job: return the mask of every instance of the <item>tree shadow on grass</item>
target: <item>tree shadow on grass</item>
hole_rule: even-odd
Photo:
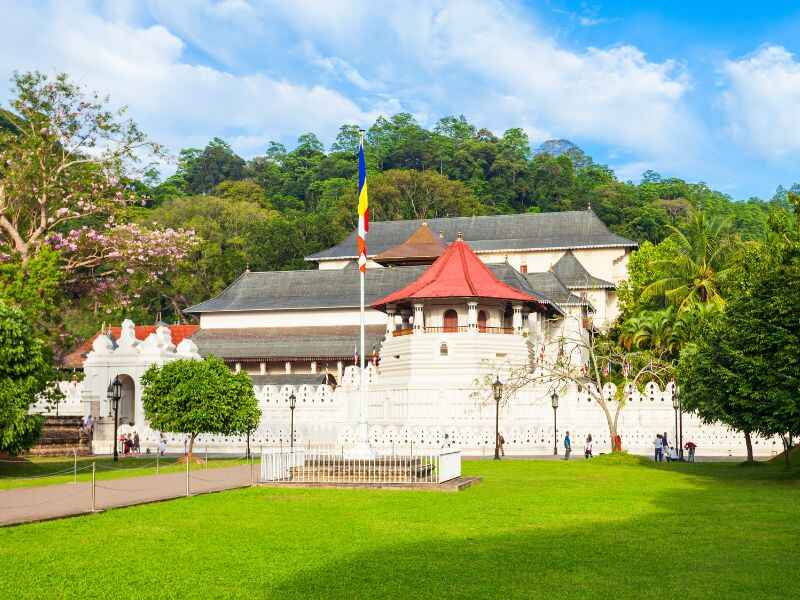
[[[419,542],[390,545],[368,552],[359,552],[360,539],[350,539],[353,551],[345,561],[332,559],[319,568],[300,569],[296,576],[269,589],[269,596],[285,598],[568,598],[594,599],[693,598],[711,599],[800,597],[800,578],[794,576],[800,566],[800,556],[785,549],[795,545],[800,531],[798,496],[793,490],[778,489],[773,498],[758,495],[757,487],[744,482],[745,496],[731,497],[717,481],[693,479],[691,488],[669,490],[657,495],[649,513],[629,518],[623,506],[615,519],[603,514],[592,520],[590,502],[582,524],[575,524],[574,509],[564,505],[564,522],[538,518],[533,512],[525,523],[509,522],[503,531],[493,534],[456,527],[446,533],[432,532],[430,537]],[[794,519],[786,519],[787,512],[794,511]]]

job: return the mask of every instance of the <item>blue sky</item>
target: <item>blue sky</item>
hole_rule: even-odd
[[[328,145],[342,123],[370,124],[378,115],[407,111],[428,127],[443,115],[463,113],[470,121],[499,133],[510,127],[525,127],[534,146],[548,138],[568,138],[617,171],[621,178],[637,181],[645,169],[706,183],[737,198],[770,197],[777,186],[800,182],[800,2],[583,2],[567,1],[517,2],[508,0],[374,1],[118,0],[111,2],[74,1],[18,3],[7,0],[0,46],[0,78],[7,81],[14,70],[67,71],[87,86],[111,94],[113,102],[129,105],[131,114],[153,138],[173,149],[203,145],[213,136],[224,137],[246,158],[261,153],[272,138],[291,146],[299,133],[314,131]],[[0,87],[0,103],[8,100],[7,88]]]

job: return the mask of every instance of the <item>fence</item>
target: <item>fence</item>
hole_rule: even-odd
[[[262,452],[261,463],[261,481],[266,482],[348,484],[352,483],[371,484],[439,484],[461,476],[461,454],[458,450],[439,454],[385,456],[368,459],[348,457],[345,452],[337,453],[296,449],[294,450],[266,450]]]

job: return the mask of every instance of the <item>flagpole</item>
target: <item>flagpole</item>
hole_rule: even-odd
[[[359,268],[360,276],[360,378],[360,393],[358,430],[356,447],[352,453],[353,457],[365,459],[374,457],[374,453],[371,448],[369,442],[367,380],[365,366],[365,267]],[[365,134],[364,130],[360,130],[360,153],[363,152]]]

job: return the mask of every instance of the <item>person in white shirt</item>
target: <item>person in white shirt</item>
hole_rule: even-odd
[[[661,462],[663,459],[663,442],[661,434],[657,434],[654,443],[654,451],[655,449],[654,458],[654,462]]]

